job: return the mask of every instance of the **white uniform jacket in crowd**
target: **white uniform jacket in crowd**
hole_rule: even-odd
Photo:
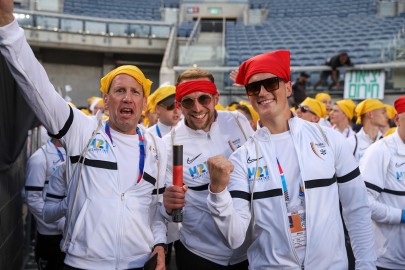
[[[162,197],[166,164],[166,153],[165,146],[159,138],[153,138],[141,127],[141,132],[145,140],[145,164],[143,177],[139,183],[135,185],[137,176],[127,176],[135,179],[134,184],[125,191],[121,190],[119,178],[120,174],[125,174],[117,163],[115,149],[105,131],[105,124],[94,117],[88,117],[78,110],[70,108],[55,90],[50,82],[44,69],[36,59],[24,36],[23,32],[16,20],[12,23],[0,28],[0,50],[7,61],[13,75],[21,89],[24,96],[48,131],[60,139],[66,149],[68,157],[67,176],[70,180],[68,190],[68,210],[61,248],[66,254],[65,263],[78,268],[87,269],[124,269],[141,267],[149,257],[153,246],[158,243],[166,243],[166,227],[163,218],[157,210]],[[139,166],[137,161],[133,166]],[[159,197],[155,195],[159,192]]]
[[[226,242],[217,228],[215,223],[207,206],[208,185],[210,180],[207,163],[208,158],[218,155],[223,155],[227,157],[236,149],[244,144],[247,138],[254,133],[246,118],[240,112],[235,112],[217,111],[218,114],[208,133],[202,130],[193,130],[186,126],[184,120],[179,123],[174,130],[163,138],[168,148],[168,157],[169,163],[167,177],[167,185],[172,186],[172,170],[172,142],[183,145],[183,183],[189,187],[186,193],[186,203],[183,214],[183,221],[180,230],[180,240],[190,251],[210,261],[223,265],[234,264],[246,259],[246,250],[236,254],[232,257],[233,251]],[[166,214],[166,218],[170,221],[172,217]],[[163,209],[162,213],[167,213]]]
[[[363,128],[361,128],[359,132],[354,135],[347,138],[347,142],[349,143],[352,154],[354,155],[357,161],[360,161],[368,147],[374,143],[375,141],[372,141],[370,137],[365,133]],[[381,132],[378,132],[376,139],[376,141],[380,139],[384,136]]]
[[[26,178],[25,186],[26,200],[29,210],[35,217],[37,224],[37,231],[43,235],[61,235],[65,219],[60,217],[49,224],[44,220],[42,214],[45,202],[46,195],[49,185],[49,181],[52,175],[54,174],[58,167],[65,163],[66,157],[65,151],[63,148],[59,148],[60,153],[62,156],[62,160],[58,153],[54,144],[50,141],[49,141],[32,154],[27,163]]]
[[[306,225],[307,232],[306,250],[304,262],[305,269],[330,269],[342,270],[348,267],[343,228],[339,207],[339,200],[342,204],[343,213],[357,260],[356,264],[359,269],[375,269],[374,262],[373,237],[370,213],[367,200],[367,193],[356,162],[348,147],[344,137],[333,129],[322,127],[323,132],[319,131],[320,126],[293,116],[288,122],[294,145],[302,178],[296,180],[302,182],[305,189]],[[231,247],[236,248],[242,243],[251,218],[250,204],[253,191],[253,203],[254,219],[253,242],[248,251],[249,266],[251,270],[264,269],[301,269],[301,265],[292,243],[291,235],[282,185],[275,155],[275,147],[270,139],[270,131],[266,128],[260,128],[248,142],[234,153],[230,158],[235,167],[228,186],[222,193],[209,193],[208,204],[217,226]],[[284,165],[284,171],[289,170]]]
[[[360,170],[368,189],[370,205],[372,212],[376,242],[377,265],[384,268],[393,269],[405,269],[405,223],[401,223],[402,210],[405,209],[405,145],[399,136],[397,130],[393,134],[384,138],[370,146],[363,157],[360,162]]]

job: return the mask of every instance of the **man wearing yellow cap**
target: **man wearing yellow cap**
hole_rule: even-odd
[[[134,66],[122,66],[113,70],[101,79],[101,90],[104,95],[105,106],[110,116],[109,121],[105,122],[100,119],[86,116],[78,110],[67,105],[51,84],[44,69],[36,59],[25,38],[24,33],[13,16],[13,1],[0,1],[0,51],[8,63],[15,79],[39,120],[55,138],[59,139],[69,155],[67,159],[67,177],[69,184],[66,199],[67,203],[66,222],[61,248],[66,254],[64,269],[141,269],[153,251],[158,253],[157,269],[164,269],[164,245],[166,241],[166,228],[164,220],[159,213],[158,206],[161,199],[167,160],[165,147],[159,138],[154,138],[137,124],[150,91],[151,81],[146,78],[140,69]]]
[[[91,114],[92,115],[96,115],[98,111],[101,111],[101,113],[104,113],[104,102],[102,98],[93,96],[88,99],[88,109]]]
[[[298,107],[296,111],[297,115],[302,119],[315,123],[319,123],[321,119],[325,117],[326,115],[326,109],[324,104],[312,98],[308,97],[298,106]]]
[[[237,247],[244,241],[246,232],[249,225],[253,226],[253,241],[248,250],[249,268],[256,269],[348,269],[342,220],[340,216],[339,201],[342,205],[343,215],[354,244],[357,269],[375,269],[374,241],[366,188],[360,174],[357,163],[346,144],[344,137],[332,129],[303,120],[291,113],[287,99],[292,93],[290,77],[290,52],[281,50],[258,55],[244,62],[239,68],[236,83],[244,85],[250,102],[260,116],[260,127],[246,144],[232,154],[229,162],[225,157],[218,156],[208,160],[211,181],[209,187],[208,206],[220,231],[231,247]]]
[[[227,157],[238,148],[242,146],[253,132],[246,118],[240,112],[220,111],[215,110],[215,106],[218,102],[219,94],[212,74],[207,71],[197,68],[190,68],[178,76],[176,90],[176,100],[181,107],[184,118],[172,131],[163,138],[166,143],[169,154],[168,160],[172,159],[172,145],[183,145],[183,182],[186,186],[173,186],[171,177],[173,168],[169,165],[167,176],[167,185],[164,195],[164,203],[165,209],[161,208],[168,221],[172,220],[171,214],[174,209],[184,208],[182,225],[180,229],[180,241],[175,242],[177,270],[204,270],[208,269],[239,270],[247,270],[246,245],[235,251],[229,246],[218,229],[207,206],[208,186],[210,174],[207,165],[207,159],[213,156],[220,155]]]
[[[352,100],[350,99],[343,99],[345,100],[341,100],[337,101],[333,107],[332,111],[330,115],[330,121],[334,129],[341,133],[347,138],[356,134],[353,130],[350,124],[352,119],[354,116],[354,111],[356,106]]]
[[[173,127],[176,126],[179,121],[181,116],[181,112],[180,108],[176,105],[175,100],[175,86],[170,85],[166,85],[157,89],[154,93],[154,97],[151,101],[152,106],[151,111],[156,112],[158,120],[156,124],[147,129],[150,132],[161,138],[165,135],[168,134]]]
[[[383,135],[380,130],[384,126],[387,124],[388,118],[386,109],[386,105],[379,100],[375,99],[366,99],[358,104],[355,110],[357,117],[356,124],[362,124],[363,126],[357,134],[348,138],[348,142],[351,147],[353,154],[358,161],[361,159],[366,149],[373,143],[383,137]]]
[[[253,108],[251,104],[245,101],[239,101],[241,102],[237,105],[236,106],[236,110],[237,110],[243,114],[248,120],[251,126],[254,131],[257,129],[257,123],[259,119],[259,115],[258,114]]]
[[[376,239],[375,246],[377,257],[377,266],[380,269],[405,269],[405,250],[404,246],[405,224],[405,96],[402,96],[393,103],[397,113],[394,117],[397,128],[393,134],[382,139],[376,142],[369,147],[360,161],[360,170],[368,189],[369,201],[372,212],[372,217]]]

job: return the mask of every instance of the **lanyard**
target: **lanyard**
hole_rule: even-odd
[[[156,126],[156,130],[157,134],[161,139],[162,137],[159,126],[158,125],[157,123]]]
[[[61,161],[63,162],[64,160],[63,154],[62,153],[59,149],[55,144],[53,140],[51,140],[52,143],[56,149],[60,160]]]
[[[287,207],[290,200],[287,186],[284,174],[281,166],[277,157],[277,163],[281,180],[283,188],[284,197],[285,197]]]
[[[139,175],[137,181],[138,184],[141,181],[144,169],[145,155],[145,150],[144,139],[139,128],[137,126],[136,130],[138,135],[139,141],[140,154],[139,165]],[[107,121],[105,127],[105,131],[111,142],[112,145],[113,143],[113,141],[110,130],[109,121]]]

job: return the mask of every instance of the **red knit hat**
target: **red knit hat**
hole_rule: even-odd
[[[396,110],[398,115],[399,114],[403,112],[405,112],[405,96],[403,96],[399,98],[394,102],[394,107]]]
[[[236,84],[246,85],[252,75],[259,73],[271,73],[283,79],[287,82],[290,81],[290,51],[284,50],[279,50],[270,52],[252,57],[240,65],[236,79]]]

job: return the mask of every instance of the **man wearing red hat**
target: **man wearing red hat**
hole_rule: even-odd
[[[203,270],[207,269],[232,270],[247,270],[246,247],[242,247],[235,251],[230,247],[219,232],[207,206],[208,186],[210,176],[207,165],[207,159],[213,156],[220,155],[228,158],[231,153],[244,144],[247,139],[252,135],[253,131],[247,119],[240,112],[220,111],[215,110],[215,106],[218,102],[219,96],[212,74],[198,68],[192,68],[182,73],[177,80],[176,99],[182,110],[184,117],[173,130],[162,139],[166,142],[169,155],[167,159],[172,160],[172,145],[183,145],[183,182],[188,188],[184,187],[172,186],[172,167],[170,163],[167,175],[167,186],[164,196],[164,208],[162,212],[170,222],[173,218],[166,213],[172,214],[173,209],[184,208],[184,216],[180,232],[180,240],[175,244],[177,266],[179,270]]]
[[[382,139],[376,142],[369,147],[360,161],[360,170],[368,190],[368,197],[372,212],[376,242],[377,265],[378,269],[405,269],[405,250],[404,245],[405,225],[405,95],[395,101],[394,106],[397,112],[394,118],[397,128],[393,134]]]
[[[293,269],[348,269],[348,263],[344,239],[343,224],[340,216],[339,201],[342,205],[343,214],[353,245],[356,256],[356,269],[375,269],[374,241],[366,190],[356,162],[345,142],[345,138],[336,131],[301,119],[291,113],[287,99],[292,93],[290,77],[290,51],[275,51],[253,57],[240,65],[236,83],[244,85],[251,104],[260,115],[260,127],[247,143],[232,154],[229,161],[223,157],[218,156],[207,160],[211,179],[209,189],[208,206],[219,229],[231,247],[237,247],[242,244],[247,228],[253,226],[253,242],[248,251],[248,258],[251,269],[270,269],[274,268]]]

